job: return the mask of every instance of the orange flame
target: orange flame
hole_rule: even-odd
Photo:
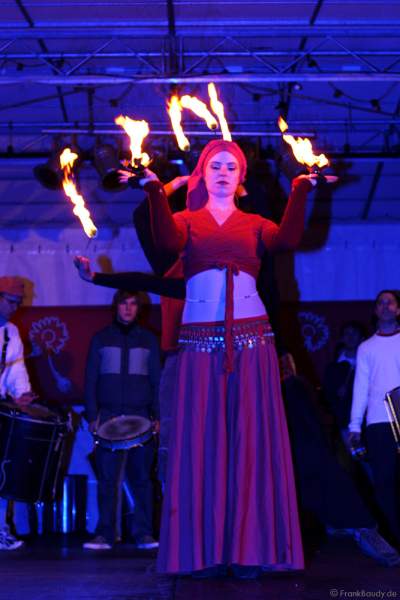
[[[311,141],[307,138],[298,137],[296,140],[292,135],[284,134],[283,139],[291,146],[295,157],[298,162],[312,168],[310,167],[316,166],[320,168],[329,165],[329,160],[324,154],[316,155],[313,152]],[[283,133],[288,130],[288,125],[282,117],[279,117],[278,122],[279,129]]]
[[[190,150],[190,143],[183,131],[181,123],[182,115],[182,108],[178,96],[175,95],[171,97],[168,103],[168,112],[171,122],[173,130],[175,134],[178,146],[181,150],[186,152]]]
[[[149,126],[147,122],[143,120],[141,121],[133,120],[129,117],[121,115],[115,118],[115,123],[123,128],[130,138],[131,162],[132,166],[137,166],[140,164],[146,167],[150,164],[151,160],[148,154],[142,151],[142,145],[145,138],[150,132]]]
[[[72,176],[72,167],[78,157],[77,153],[72,152],[70,148],[65,148],[60,157],[60,165],[64,173],[64,178],[62,183],[65,194],[69,197],[74,206],[73,212],[80,220],[86,235],[90,238],[96,237],[97,233],[97,229],[92,220],[89,212],[85,206],[84,198],[78,193]]]
[[[181,106],[186,109],[190,110],[205,121],[209,129],[213,130],[218,127],[218,123],[214,116],[211,113],[204,102],[195,97],[188,95],[183,95],[179,100]]]
[[[215,87],[214,83],[208,83],[208,90],[210,101],[211,108],[215,114],[218,118],[222,134],[224,140],[228,141],[232,141],[232,137],[226,120],[225,115],[224,107],[222,103],[218,98],[217,91]]]

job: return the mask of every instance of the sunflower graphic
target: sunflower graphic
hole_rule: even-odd
[[[45,317],[32,323],[29,333],[29,338],[33,347],[32,356],[39,356],[43,355],[47,357],[50,370],[55,380],[58,389],[63,393],[68,393],[72,386],[72,382],[67,378],[61,375],[56,368],[52,356],[58,354],[64,347],[69,338],[69,334],[66,324],[57,317]]]
[[[301,327],[302,335],[306,349],[312,352],[316,352],[325,346],[329,339],[329,328],[324,317],[310,311],[300,311],[298,315]]]

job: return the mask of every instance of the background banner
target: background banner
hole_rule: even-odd
[[[49,404],[81,404],[83,399],[83,388],[85,364],[90,340],[94,333],[112,321],[112,312],[109,306],[73,307],[22,307],[14,320],[19,327],[25,347],[26,361],[34,390],[40,395],[41,400]],[[281,333],[285,344],[294,357],[299,371],[317,385],[321,383],[325,367],[333,357],[339,334],[341,325],[348,320],[357,320],[364,324],[368,332],[372,333],[371,321],[373,302],[348,302],[317,302],[283,303],[280,314]],[[160,331],[160,305],[150,305],[142,316],[142,324],[158,335]]]

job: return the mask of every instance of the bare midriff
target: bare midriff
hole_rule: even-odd
[[[186,300],[183,314],[182,323],[220,322],[225,320],[226,276],[225,269],[209,269],[192,276],[186,283]],[[256,280],[248,273],[242,271],[233,277],[234,285],[233,297],[234,307],[233,316],[234,320],[239,319],[266,315],[266,310],[256,290]]]

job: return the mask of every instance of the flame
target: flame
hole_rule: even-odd
[[[204,102],[195,97],[188,95],[183,95],[179,100],[180,105],[184,108],[190,110],[205,121],[209,129],[213,130],[218,127],[218,123],[214,116],[211,113]]]
[[[178,96],[175,95],[171,97],[168,103],[168,113],[171,121],[172,127],[176,137],[178,145],[181,150],[186,152],[190,150],[190,143],[183,131],[181,123],[182,114],[182,108]]]
[[[123,128],[130,138],[131,162],[131,166],[138,166],[138,163],[146,167],[149,165],[151,160],[148,154],[142,151],[142,145],[145,138],[149,133],[150,131],[148,123],[144,120],[140,121],[134,120],[126,116],[120,115],[115,118],[115,123]]]
[[[70,148],[66,147],[63,151],[60,156],[60,161],[61,169],[63,169],[63,171],[66,167],[68,171],[68,173],[71,173],[74,162],[77,160],[78,156],[76,153],[72,152]]]
[[[284,117],[279,116],[278,121],[278,126],[281,132],[283,133],[288,130],[288,125],[284,119],[282,118]]]
[[[222,134],[224,140],[228,141],[232,141],[232,137],[228,127],[227,120],[226,122],[224,107],[222,103],[218,98],[217,91],[215,87],[214,83],[208,83],[208,90],[210,101],[211,108],[215,114],[218,118]]]
[[[316,155],[313,152],[311,141],[307,138],[298,137],[296,140],[292,135],[284,134],[283,138],[292,148],[294,156],[299,163],[304,164],[310,168],[314,166],[321,168],[329,165],[329,160],[324,154]],[[288,130],[288,125],[282,117],[279,117],[278,122],[279,129],[283,133]]]
[[[69,197],[74,206],[73,212],[80,220],[86,235],[90,238],[96,237],[97,233],[97,229],[92,220],[89,212],[85,206],[84,198],[78,193],[72,176],[72,168],[74,163],[78,157],[77,153],[72,152],[70,148],[65,148],[60,157],[60,165],[64,173],[64,178],[62,183],[65,194]]]

